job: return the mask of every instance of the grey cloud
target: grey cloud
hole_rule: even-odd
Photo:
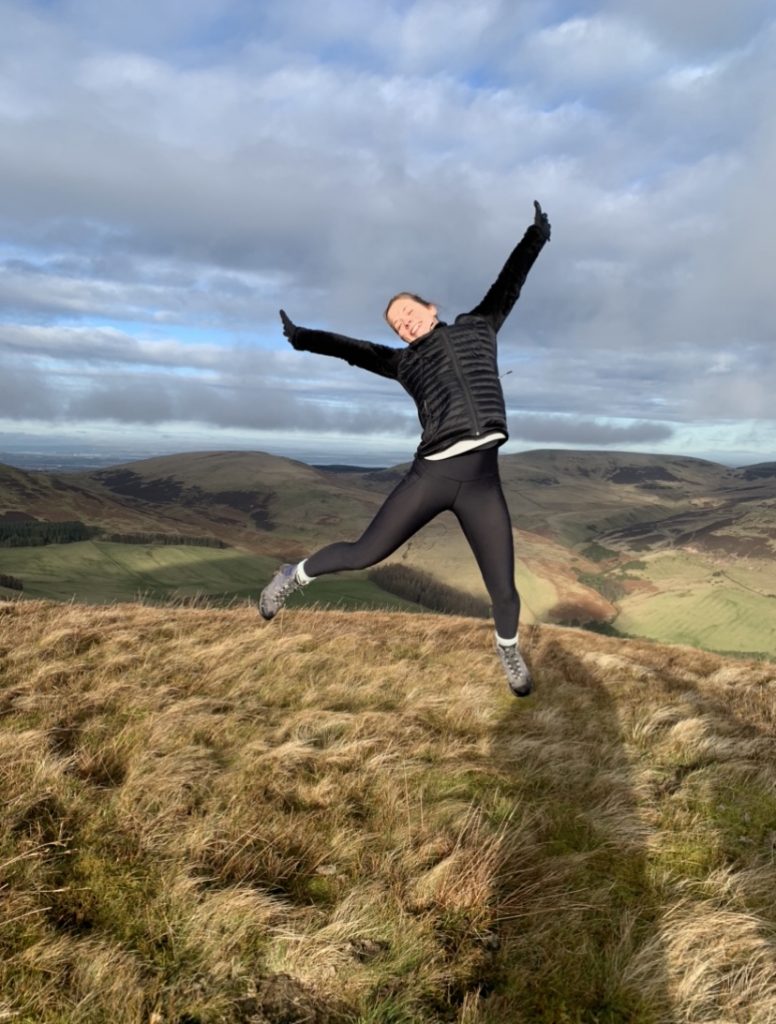
[[[180,322],[194,318],[210,325],[249,329],[268,317],[268,295],[272,295],[272,306],[277,305],[276,293],[280,285],[280,276],[223,270],[193,262],[177,264],[169,260],[127,255],[110,260],[69,257],[56,258],[37,265],[28,260],[10,259],[0,264],[0,304],[8,316],[33,317],[39,322],[64,317],[75,319],[101,317],[112,320],[132,320],[152,324]]]
[[[546,417],[533,417],[517,416],[510,419],[510,433],[512,438],[535,443],[574,445],[600,445],[604,446],[658,443],[666,441],[674,436],[674,430],[668,425],[656,423],[640,422],[625,425],[596,420],[584,420],[573,417],[550,416]]]
[[[755,364],[749,363],[744,359],[740,364],[715,372],[707,370],[690,385],[685,382],[684,387],[689,413],[692,418],[707,418],[712,412],[718,419],[739,420],[773,420],[774,395],[776,387],[776,360],[759,372]]]
[[[0,11],[9,41],[40,47],[49,43],[54,51],[63,40],[74,46],[82,39],[94,44],[124,47],[139,47],[145,50],[166,49],[172,45],[189,46],[205,33],[214,33],[230,11],[236,14],[250,5],[229,0],[159,0],[150,7],[146,3],[126,4],[118,0],[62,0],[56,3],[41,2],[31,3],[20,0],[2,0]]]
[[[146,372],[142,374],[104,375],[98,379],[83,378],[78,385],[78,394],[62,404],[61,417],[70,422],[105,419],[130,424],[161,424],[168,421],[194,422],[215,427],[286,431],[297,429],[311,431],[374,434],[410,435],[415,427],[411,417],[391,405],[375,405],[365,393],[350,402],[328,401],[317,391],[306,395],[304,389],[292,389],[257,380],[248,384],[240,379],[223,376],[217,381],[200,381],[189,378],[169,378]]]
[[[773,420],[771,396],[776,388],[776,359],[757,347],[734,354],[728,348],[702,352],[694,345],[683,345],[667,351],[645,349],[640,353],[611,349],[594,358],[582,351],[548,353],[532,346],[508,350],[502,344],[500,361],[507,404],[512,414],[565,412],[577,416],[645,420],[683,424],[712,422],[727,418]]]
[[[28,357],[40,356],[59,361],[70,362],[143,364],[208,369],[226,365],[231,355],[218,346],[198,345],[185,345],[172,339],[163,341],[138,340],[118,330],[106,328],[50,327],[0,324],[0,349],[12,354]]]
[[[35,369],[21,369],[0,358],[0,417],[6,418],[45,419],[57,416],[59,405],[59,401],[54,389],[45,374]]]
[[[690,0],[681,4],[671,0],[653,0],[648,5],[634,0],[607,0],[605,6],[617,15],[631,18],[641,23],[658,37],[661,42],[673,50],[693,54],[746,45],[751,36],[774,19],[773,4],[768,0],[739,0],[735,4],[722,0]]]

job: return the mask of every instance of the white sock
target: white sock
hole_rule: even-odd
[[[313,581],[316,577],[309,576],[304,569],[306,559],[298,564],[296,568],[296,577],[297,581],[304,585],[306,585]]]
[[[496,632],[496,637],[497,643],[501,646],[505,647],[509,647],[518,645],[518,641],[519,631],[517,632],[514,638],[510,639],[506,639],[502,638]]]

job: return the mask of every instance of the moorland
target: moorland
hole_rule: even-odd
[[[0,603],[0,1019],[30,1024],[661,1024],[678,1021],[771,1024],[776,1014],[776,759],[774,755],[776,665],[546,625],[528,627],[522,640],[536,680],[535,694],[518,702],[506,690],[485,620],[388,611],[286,610],[267,625],[246,605],[223,609],[19,600]]]

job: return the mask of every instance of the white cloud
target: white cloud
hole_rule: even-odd
[[[665,65],[667,58],[649,34],[632,23],[613,17],[597,15],[590,17],[573,17],[538,32],[530,41],[530,51],[527,44],[523,52],[530,52],[534,64],[547,67],[557,87],[581,87],[595,85],[611,90],[620,82],[652,76]]]

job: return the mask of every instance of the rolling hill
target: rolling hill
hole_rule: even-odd
[[[547,450],[502,456],[502,477],[514,524],[524,621],[581,624],[676,642],[699,644],[713,650],[776,654],[776,568],[776,463],[735,470],[689,457]],[[258,583],[264,583],[276,562],[300,558],[326,542],[358,535],[402,474],[403,466],[381,471],[324,469],[260,453],[206,452],[142,460],[89,473],[65,474],[28,473],[0,466],[0,526],[19,517],[80,520],[113,531],[154,531],[216,537],[255,559]],[[445,584],[478,597],[486,597],[476,565],[453,517],[445,513],[392,556],[392,560],[434,575]],[[0,573],[22,576],[24,568],[36,595],[47,596],[45,575],[31,576],[20,555],[0,549]],[[317,583],[302,600],[336,600],[340,579]],[[206,574],[201,591],[221,595],[224,588]],[[184,594],[172,578],[151,589]],[[251,597],[250,588],[240,584],[233,593]],[[80,583],[72,592],[89,596]],[[372,587],[369,600],[380,600]]]
[[[380,500],[372,493],[362,494],[355,480],[348,486],[331,481],[326,475],[301,463],[260,453],[212,453],[208,452],[149,459],[87,473],[61,474],[31,473],[0,466],[0,521],[20,514],[45,519],[78,519],[114,530],[162,530],[193,534],[209,533],[228,542],[243,544],[251,550],[287,558],[287,548],[300,550],[300,540],[325,536],[331,529],[370,514]]]

